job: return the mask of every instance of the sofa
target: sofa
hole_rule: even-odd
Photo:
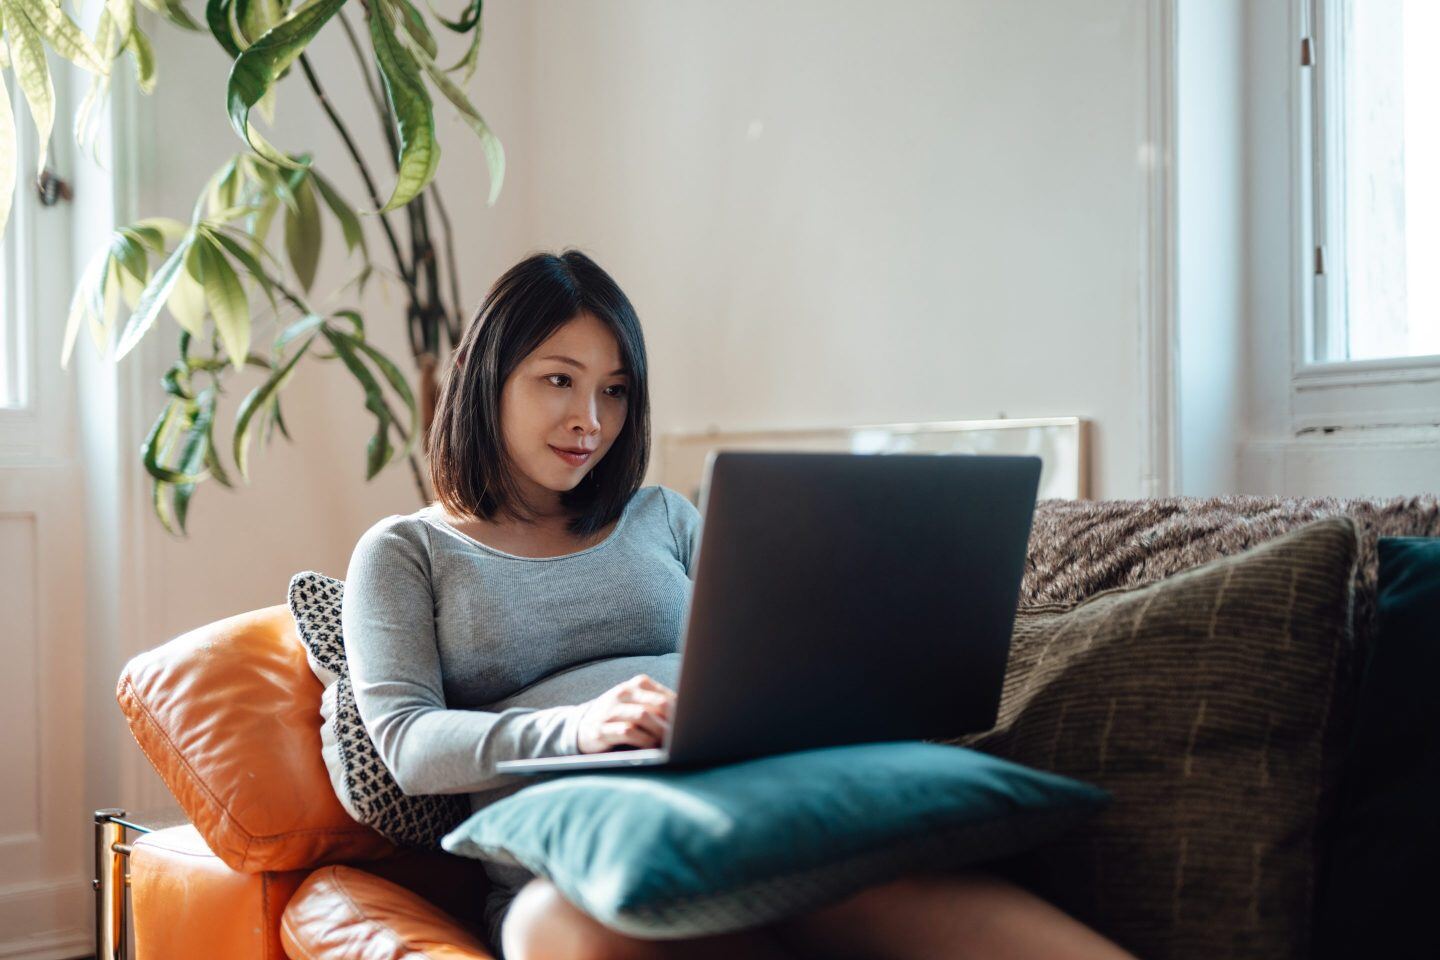
[[[287,605],[279,604],[210,623],[132,658],[120,675],[116,697],[135,740],[168,787],[189,823],[128,838],[112,824],[97,845],[97,955],[119,948],[126,928],[117,882],[120,858],[128,859],[129,912],[136,960],[291,958],[295,960],[368,960],[420,956],[444,960],[478,960],[492,956],[480,930],[486,879],[479,862],[428,849],[401,849],[348,816],[335,796],[321,756],[320,684],[311,671]],[[1342,599],[1350,624],[1336,635],[1336,668],[1322,696],[1327,725],[1325,785],[1301,845],[1315,850],[1319,870],[1289,902],[1306,905],[1305,934],[1294,938],[1293,956],[1323,956],[1336,920],[1319,902],[1326,888],[1346,745],[1376,635],[1376,546],[1380,537],[1440,537],[1440,502],[1434,497],[1371,499],[1235,497],[1117,501],[1043,501],[1037,506],[1020,606],[1038,618],[1067,611],[1096,597],[1150,589],[1216,561],[1234,557],[1325,517],[1349,517],[1356,532],[1353,584]],[[1051,868],[1031,857],[995,867],[1033,885],[1132,950],[1140,944],[1105,928],[1078,889],[1091,881]],[[954,741],[1001,753],[1023,741],[996,728],[990,735],[973,735]],[[1001,702],[1006,728],[1025,723],[1025,709]],[[1085,703],[1060,702],[1059,717],[1084,715]],[[1152,955],[1199,955],[1164,942]],[[1066,694],[1103,703],[1104,689]]]

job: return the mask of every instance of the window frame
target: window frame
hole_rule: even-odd
[[[41,203],[36,186],[36,137],[17,84],[7,84],[16,121],[17,153],[17,183],[5,242],[6,274],[3,309],[10,311],[2,333],[16,351],[12,368],[21,386],[17,406],[0,406],[0,465],[48,464],[64,456],[72,441],[66,426],[72,411],[76,371],[73,360],[69,371],[60,369],[59,356],[72,284],[71,255],[73,222],[72,202],[61,200],[48,208]],[[55,56],[49,56],[57,117],[46,167],[68,180],[73,154],[66,122],[72,80],[69,72]]]
[[[1339,149],[1340,137],[1330,128],[1337,121],[1326,105],[1338,82],[1334,79],[1338,57],[1328,51],[1341,41],[1333,28],[1342,0],[1291,0],[1292,46],[1285,54],[1291,58],[1291,156],[1294,304],[1292,323],[1291,422],[1295,436],[1349,429],[1440,427],[1440,355],[1348,360],[1317,360],[1317,344],[1344,345],[1346,317],[1336,315],[1345,287],[1343,251],[1344,207],[1338,196],[1343,180],[1343,157]]]

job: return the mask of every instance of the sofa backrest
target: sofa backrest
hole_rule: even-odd
[[[1378,538],[1404,536],[1440,537],[1440,495],[1383,498],[1287,497],[1236,495],[1214,497],[1175,497],[1133,500],[1043,500],[1037,505],[1020,596],[1021,607],[1057,603],[1074,604],[1105,589],[1148,584],[1214,560],[1239,553],[1321,518],[1346,515],[1357,522],[1360,550],[1355,580],[1355,644],[1363,650],[1374,640]]]
[[[322,760],[320,733],[322,687],[309,668],[287,605],[281,604],[211,623],[134,657],[122,671],[116,694],[134,737],[209,848],[232,869],[244,872],[295,870],[327,863],[374,859],[394,853],[394,845],[347,815],[335,795]]]

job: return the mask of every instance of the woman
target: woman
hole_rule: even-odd
[[[532,782],[493,772],[497,760],[659,746],[668,727],[699,512],[685,498],[661,486],[642,488],[650,442],[646,355],[639,321],[627,297],[603,270],[579,251],[524,259],[497,281],[466,331],[441,387],[428,455],[437,502],[411,515],[386,517],[362,535],[347,570],[343,626],[358,708],[383,760],[407,794],[467,793],[475,810]],[[524,869],[485,863],[494,887],[485,907],[490,940],[510,960],[593,958],[969,957],[1122,958],[1129,955],[1049,904],[1016,886],[978,872],[908,878],[871,888],[839,903],[762,928],[690,941],[645,941],[623,936],[593,921]]]

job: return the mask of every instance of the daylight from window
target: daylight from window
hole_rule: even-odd
[[[1370,359],[1440,354],[1440,155],[1440,114],[1435,101],[1440,89],[1440,59],[1434,55],[1433,42],[1440,33],[1440,3],[1435,0],[1347,0],[1343,20],[1343,165],[1344,269],[1345,356],[1328,359]]]

